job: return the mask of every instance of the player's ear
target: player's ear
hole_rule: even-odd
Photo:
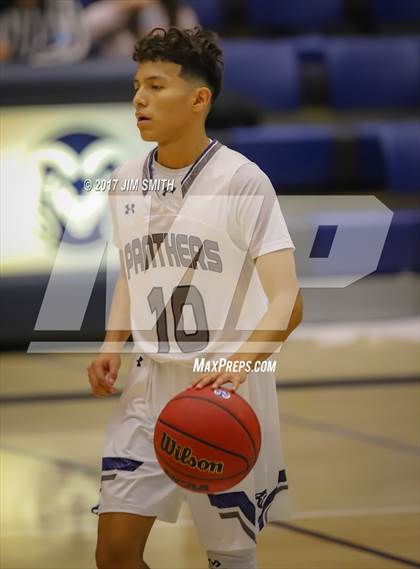
[[[197,88],[194,92],[193,105],[193,112],[202,112],[207,109],[208,109],[211,103],[212,93],[210,89],[206,86],[202,86]]]

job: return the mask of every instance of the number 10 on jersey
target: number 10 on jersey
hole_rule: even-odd
[[[148,296],[148,301],[151,312],[156,314],[156,327],[158,342],[158,353],[170,353],[168,329],[168,310],[172,310],[174,326],[174,334],[175,340],[180,349],[184,353],[197,352],[205,349],[209,342],[209,332],[205,308],[204,301],[198,289],[193,285],[181,285],[174,288],[170,301],[165,306],[165,301],[162,287],[154,287],[150,292]],[[183,311],[185,306],[191,306],[193,312],[196,328],[196,332],[187,332],[185,329],[184,316]]]

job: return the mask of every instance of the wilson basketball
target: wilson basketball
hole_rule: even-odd
[[[247,476],[256,463],[261,445],[261,433],[258,419],[250,405],[239,395],[221,388],[206,387],[200,390],[194,389],[185,390],[169,401],[160,414],[155,427],[154,440],[156,454],[160,465],[167,475],[177,484],[189,490],[204,493],[215,493],[230,489]]]

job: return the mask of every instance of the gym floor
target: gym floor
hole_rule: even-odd
[[[278,392],[286,466],[294,511],[293,519],[268,526],[259,537],[258,556],[260,569],[391,569],[420,566],[420,486],[419,435],[420,431],[419,320],[407,319],[303,325],[285,345],[278,360]],[[97,501],[104,430],[116,400],[90,397],[85,369],[91,358],[90,354],[32,354],[2,353],[1,358],[1,568],[6,569],[60,569],[93,568],[97,518],[89,510]],[[153,569],[204,569],[208,565],[185,506],[177,524],[156,523],[149,538],[145,559]],[[128,368],[130,356],[125,356],[121,378]]]

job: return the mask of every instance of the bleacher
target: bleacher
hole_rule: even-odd
[[[377,272],[419,271],[420,219],[418,196],[420,187],[420,2],[415,0],[367,0],[363,3],[350,0],[244,0],[240,2],[194,0],[189,2],[197,10],[204,24],[213,26],[222,34],[225,54],[225,90],[244,102],[249,101],[259,109],[259,124],[251,126],[239,124],[220,133],[224,141],[256,162],[269,175],[279,194],[374,194],[386,203],[390,201],[396,207],[393,221]],[[242,11],[239,28],[231,14],[239,14],[239,3]]]
[[[418,0],[277,0],[206,0],[187,0],[187,4],[191,5],[197,13],[203,26],[218,30],[225,35],[238,28],[238,23],[246,26],[251,34],[258,33],[292,34],[318,32],[346,32],[350,30],[356,32],[392,30],[404,31],[418,28],[420,17],[420,8]]]

